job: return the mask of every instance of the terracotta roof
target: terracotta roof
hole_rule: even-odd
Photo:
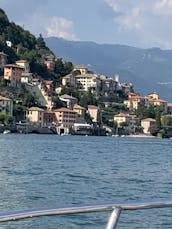
[[[12,100],[6,97],[0,96],[0,100],[2,101],[2,100],[6,101],[10,101]]]
[[[65,80],[65,78],[69,78],[73,75],[71,74],[69,74],[63,77]]]
[[[137,95],[133,95],[128,99],[144,99],[144,97],[142,96]]]
[[[147,119],[140,120],[143,121],[152,122],[156,122],[156,120],[151,118],[145,118]]]
[[[122,113],[118,113],[120,114],[115,115],[115,117],[130,117],[130,115],[128,114]]]
[[[98,109],[98,107],[94,105],[88,105],[88,109]]]
[[[163,103],[167,103],[167,101],[160,99],[156,99],[152,101]]]
[[[11,67],[24,69],[24,67],[14,64],[8,64],[3,67]]]
[[[76,113],[76,112],[65,107],[60,107],[62,108],[56,109],[55,108],[54,112],[65,112]]]
[[[85,110],[85,108],[77,104],[74,104],[73,110],[74,109],[80,109]]]

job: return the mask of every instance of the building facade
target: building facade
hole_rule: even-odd
[[[13,101],[11,99],[1,96],[0,97],[0,112],[5,113],[11,115],[13,115]]]
[[[150,134],[150,127],[154,126],[156,124],[156,120],[151,118],[148,118],[141,120],[141,125],[143,129],[143,133],[148,134]]]
[[[88,105],[88,114],[89,112],[91,119],[92,117],[92,122],[95,123],[97,123],[98,119],[98,110],[99,110],[97,106],[92,105]]]
[[[30,68],[29,63],[25,60],[18,60],[17,62],[16,60],[16,65],[18,65],[23,68],[23,71],[29,73],[30,72]]]
[[[35,125],[38,126],[42,127],[44,124],[44,109],[42,109],[38,107],[32,107],[28,109],[27,114],[27,119],[29,123],[30,121],[30,123]]]
[[[11,86],[16,86],[20,84],[21,82],[21,80],[23,69],[24,68],[18,65],[12,64],[7,64],[9,65],[5,65],[4,68],[4,79],[9,81]]]
[[[54,110],[57,122],[60,126],[65,127],[70,129],[74,124],[76,121],[76,112],[74,112],[74,111],[64,107]]]

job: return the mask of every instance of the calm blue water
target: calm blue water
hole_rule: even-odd
[[[126,138],[100,137],[60,136],[52,135],[0,135],[0,213],[4,212],[41,207],[58,207],[76,204],[96,204],[110,202],[141,201],[158,200],[166,198],[170,199],[172,195],[172,140],[168,139]],[[93,213],[80,215],[44,217],[6,223],[0,223],[0,229],[14,228],[23,229],[90,229],[98,229],[105,228],[106,223],[110,213]],[[118,228],[172,228],[172,209],[157,209],[155,210],[148,210],[123,212],[119,220]]]

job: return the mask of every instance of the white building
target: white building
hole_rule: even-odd
[[[150,134],[150,127],[155,125],[156,124],[156,120],[151,118],[148,118],[141,120],[141,125],[143,128],[143,133],[148,134]]]
[[[94,91],[101,88],[101,82],[100,77],[96,74],[83,74],[75,76],[76,82],[76,87],[81,91],[87,91],[91,90]]]

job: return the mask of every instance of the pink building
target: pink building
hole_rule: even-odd
[[[96,123],[97,123],[98,111],[98,107],[93,105],[88,105],[88,111],[91,117],[93,122]]]
[[[64,127],[69,128],[71,128],[74,124],[76,121],[76,112],[74,112],[74,111],[64,107],[61,107],[61,108],[54,110],[55,114],[58,124],[59,124]]]
[[[9,80],[11,85],[14,86],[16,86],[21,83],[21,78],[23,70],[23,67],[22,67],[18,65],[12,64],[8,64],[4,66],[4,79]]]

